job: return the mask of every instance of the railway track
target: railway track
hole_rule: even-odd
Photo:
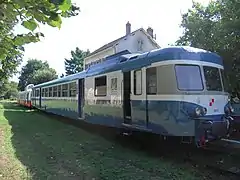
[[[240,178],[240,156],[239,151],[234,153],[234,149],[230,148],[222,149],[221,150],[219,146],[217,147],[210,147],[202,149],[197,150],[191,153],[190,156],[186,157],[185,160],[186,161],[193,164],[197,164],[199,166],[210,169],[218,173],[223,174],[227,176],[230,175],[234,176],[237,178],[235,179]]]

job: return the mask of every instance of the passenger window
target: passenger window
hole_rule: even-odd
[[[61,97],[61,85],[58,85],[58,97]]]
[[[142,72],[141,70],[137,70],[135,71],[134,72],[134,95],[141,95],[142,93]]]
[[[156,69],[158,68],[154,67],[153,67],[146,69],[146,82],[147,90],[147,94],[154,95],[152,94],[157,94],[157,71]]]
[[[49,93],[47,92],[49,92],[48,88],[45,88],[45,97],[48,97]]]
[[[113,91],[117,90],[117,78],[112,78],[111,81],[111,90]]]
[[[57,97],[57,86],[54,86],[53,89],[53,97]]]
[[[68,97],[68,84],[63,84],[62,87],[62,97]]]
[[[45,88],[44,90],[43,88],[41,93],[43,94],[41,94],[43,98],[44,96],[45,98]]]
[[[71,97],[75,97],[76,95],[76,82],[74,82],[70,83],[69,87],[70,85],[69,90],[69,96]]]
[[[106,96],[107,94],[107,80],[106,76],[101,76],[103,77],[99,77],[95,78],[95,96]]]
[[[49,97],[52,97],[52,87],[50,87],[49,90]]]

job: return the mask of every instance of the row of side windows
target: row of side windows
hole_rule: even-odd
[[[76,82],[71,82],[71,83],[59,85],[45,88],[42,88],[41,95],[43,97],[76,97],[77,91],[77,86]],[[35,97],[39,97],[40,96],[40,92],[39,89],[37,89],[33,92],[33,96]]]
[[[157,74],[156,67],[151,67],[153,68],[149,68],[146,70],[147,86],[147,94],[156,94],[157,92]],[[102,76],[94,79],[94,95],[97,96],[106,96],[107,94],[107,78],[106,76]],[[134,71],[134,95],[141,95],[142,93],[142,70],[140,69]],[[117,89],[117,78],[112,78],[110,82],[111,82],[111,89],[112,91],[116,91]]]
[[[75,82],[70,83],[46,88],[42,88],[42,97],[75,97],[77,92],[76,82]],[[156,67],[152,67],[154,68],[149,68],[146,70],[147,84],[147,94],[156,94],[157,92]],[[97,96],[106,96],[107,94],[107,76],[103,76],[99,77],[94,78],[94,95]],[[134,95],[141,95],[142,93],[142,69],[134,71]],[[110,82],[111,82],[111,91],[116,91],[117,89],[117,78],[112,78]],[[39,89],[36,89],[33,93],[34,98],[35,97],[39,97],[40,93]]]

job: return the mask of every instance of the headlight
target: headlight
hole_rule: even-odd
[[[205,108],[197,107],[195,110],[195,115],[198,116],[202,116],[206,115],[207,111],[207,109]]]
[[[197,107],[195,110],[195,114],[198,116],[202,115],[201,114],[201,109]]]

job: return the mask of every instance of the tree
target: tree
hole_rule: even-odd
[[[19,82],[18,86],[19,90],[24,90],[25,87],[29,84],[38,84],[44,82],[42,81],[46,82],[46,81],[54,79],[56,74],[56,71],[49,67],[49,65],[46,61],[44,62],[40,61],[42,60],[33,59],[29,59],[31,60],[28,60],[26,65],[22,67],[21,74],[19,78]],[[39,77],[46,77],[46,79],[45,80],[41,80],[40,79],[42,79]],[[42,75],[42,73],[47,73],[46,76]],[[52,76],[50,79],[49,75],[53,75]],[[41,70],[47,70],[45,71],[39,71]],[[40,81],[39,82],[37,81],[40,80]]]
[[[65,75],[62,73],[59,78],[63,78]]]
[[[61,28],[62,18],[66,18],[78,15],[79,8],[72,4],[70,0],[22,0],[18,1],[14,0],[2,0],[0,3],[0,53],[0,63],[5,67],[0,69],[0,82],[4,78],[8,77],[15,72],[16,67],[21,61],[21,56],[24,51],[23,45],[34,42],[38,42],[44,34],[40,32],[36,32],[36,28],[41,24],[46,24],[50,26],[55,27]],[[30,32],[23,34],[14,34],[13,29],[17,24],[20,24]]]
[[[0,62],[1,67],[0,68],[0,81],[4,81],[2,80],[7,79],[10,77],[14,74],[17,73],[17,69],[15,69],[19,66],[22,59],[22,56],[20,54],[13,57],[6,57],[6,58],[2,63]]]
[[[212,51],[217,53],[223,58],[224,62],[225,69],[230,83],[230,87],[233,89],[235,88],[240,89],[240,32],[240,1],[236,0],[215,0],[217,1],[212,1],[205,7],[199,3],[193,2],[192,9],[189,9],[188,12],[182,15],[182,21],[181,25],[184,29],[184,33],[176,43],[178,45],[188,45]]]
[[[9,82],[9,83],[7,87],[7,90],[4,96],[5,99],[16,99],[18,95],[18,91],[17,88],[18,84],[16,82],[13,81]]]
[[[74,74],[78,72],[81,72],[83,70],[84,58],[90,54],[90,51],[89,50],[85,51],[81,50],[77,47],[76,47],[75,51],[71,51],[71,56],[73,56],[69,59],[65,59],[65,65],[66,75],[69,75]]]
[[[9,82],[8,80],[5,80],[0,87],[0,96],[5,98],[6,99],[10,99],[15,98],[13,99],[17,98],[18,92],[17,87],[17,83],[13,81]]]
[[[58,75],[57,75],[55,70],[51,68],[45,68],[43,69],[38,70],[34,73],[32,81],[33,84],[38,84],[53,80],[58,78]]]

